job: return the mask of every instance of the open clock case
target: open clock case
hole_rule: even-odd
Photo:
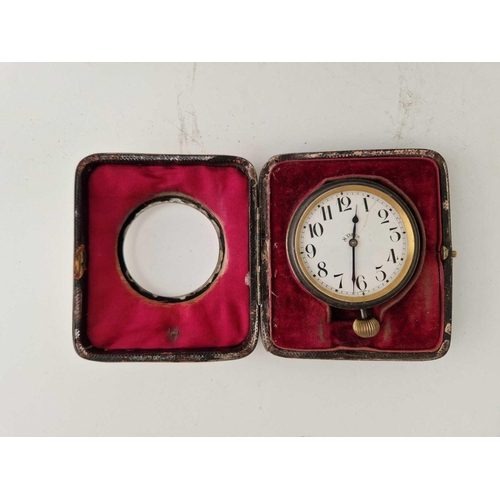
[[[231,156],[110,154],[92,155],[81,161],[76,173],[73,337],[76,350],[83,358],[101,361],[205,361],[238,359],[250,354],[256,346],[260,332],[265,348],[274,355],[293,358],[326,359],[430,360],[440,358],[449,350],[451,336],[452,282],[452,253],[448,175],[444,159],[432,150],[406,149],[288,154],[272,157],[265,166],[259,180],[253,166],[245,159]],[[354,334],[351,327],[356,311],[333,308],[316,299],[301,286],[293,274],[286,253],[288,228],[296,209],[307,196],[324,183],[351,177],[365,178],[401,193],[414,204],[423,232],[424,253],[411,282],[397,295],[373,310],[381,324],[381,331],[373,338],[360,338]],[[155,199],[176,195],[188,198],[213,214],[224,235],[225,256],[216,280],[190,300],[163,302],[139,292],[124,275],[119,246],[124,223],[141,207]]]

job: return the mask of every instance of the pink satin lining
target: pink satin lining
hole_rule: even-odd
[[[108,350],[135,349],[192,349],[236,346],[245,340],[250,328],[250,294],[246,278],[249,271],[249,182],[245,174],[233,166],[221,167],[198,165],[147,166],[106,164],[98,167],[92,172],[89,182],[88,302],[88,336],[94,346]],[[226,257],[224,267],[216,281],[204,294],[188,302],[165,304],[144,297],[131,288],[121,273],[117,255],[117,242],[120,229],[128,214],[138,206],[159,194],[177,192],[195,198],[217,217],[223,229],[226,242]]]

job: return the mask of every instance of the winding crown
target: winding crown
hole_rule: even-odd
[[[379,321],[375,318],[371,318],[369,319],[356,319],[353,324],[353,329],[356,334],[360,337],[365,338],[370,338],[375,336],[380,330],[380,325]]]

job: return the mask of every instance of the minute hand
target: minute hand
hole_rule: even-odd
[[[355,214],[352,220],[353,224],[352,238],[349,242],[352,248],[352,272],[353,292],[354,295],[356,276],[356,259],[355,261],[356,253],[356,248],[357,244],[356,235],[356,225],[359,221],[357,214],[357,206],[356,204]]]

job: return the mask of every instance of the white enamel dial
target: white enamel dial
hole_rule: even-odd
[[[308,289],[316,290],[336,301],[353,305],[373,301],[382,302],[387,296],[408,279],[416,264],[416,226],[408,209],[396,194],[371,182],[354,182],[320,190],[317,197],[309,197],[306,204],[298,210],[294,232],[289,241],[289,252],[295,253],[292,265],[301,282],[307,281]]]

